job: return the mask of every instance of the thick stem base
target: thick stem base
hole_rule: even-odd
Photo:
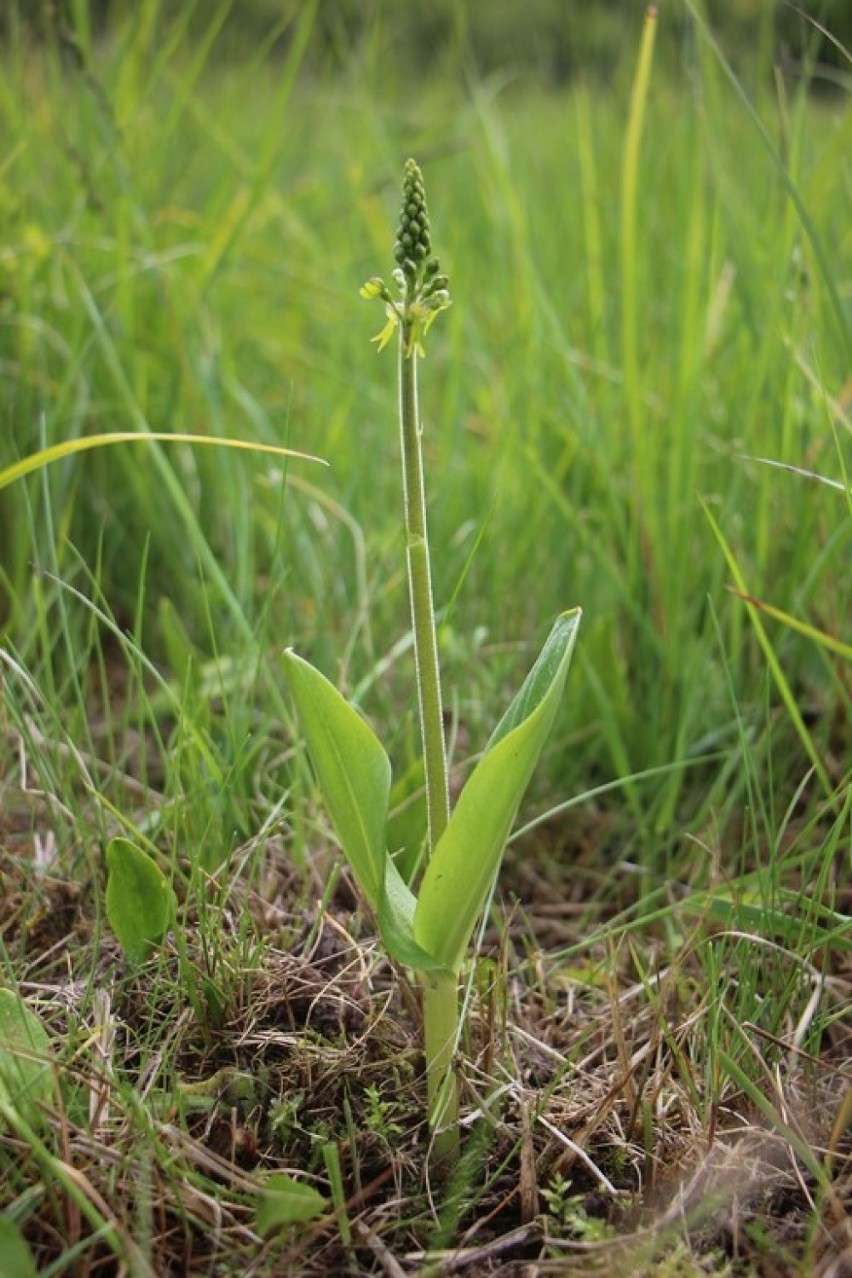
[[[424,1042],[426,1058],[429,1122],[434,1141],[433,1148],[436,1165],[452,1166],[458,1161],[460,1146],[458,1123],[459,1104],[458,1087],[453,1061],[458,1036],[459,1014],[457,977],[452,972],[437,971],[422,973]]]

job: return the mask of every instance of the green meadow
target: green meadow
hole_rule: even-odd
[[[835,1275],[851,1240],[852,738],[852,124],[849,57],[806,22],[795,57],[779,58],[771,4],[735,51],[690,0],[623,17],[606,67],[558,78],[502,49],[483,65],[460,2],[442,56],[418,57],[419,32],[377,8],[354,29],[314,3],[273,8],[241,30],[238,5],[138,3],[103,27],[82,1],[50,7],[34,28],[20,0],[0,32],[0,996],[0,1275],[522,1275]],[[390,850],[422,840],[424,806],[400,488],[395,353],[371,345],[383,316],[358,296],[368,276],[389,276],[404,161],[411,155],[425,174],[434,244],[453,293],[418,366],[445,726],[453,801],[560,612],[579,604],[584,616],[563,700],[461,978],[461,1163],[448,1179],[429,1163],[417,983],[376,944],[376,925],[344,863],[298,728],[281,655],[291,645],[329,677],[378,732],[394,764]],[[142,955],[127,951],[107,902],[108,847],[130,841],[175,894],[172,924]]]

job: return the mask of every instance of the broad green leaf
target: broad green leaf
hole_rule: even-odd
[[[29,1247],[25,1239],[16,1225],[8,1218],[0,1217],[0,1273],[6,1278],[38,1278],[38,1272]]]
[[[13,990],[2,988],[0,992],[0,1101],[13,1107],[30,1123],[36,1122],[39,1114],[38,1103],[50,1101],[53,1093],[54,1082],[50,1056],[50,1039],[41,1022]]]
[[[466,784],[424,876],[414,917],[414,940],[452,972],[460,968],[472,932],[496,872],[518,808],[558,710],[581,616],[579,608],[561,615],[525,681],[494,733],[486,750]]]
[[[424,762],[422,756],[413,759],[404,773],[393,782],[390,798],[390,809],[387,833],[387,846],[396,866],[406,883],[412,883],[417,874],[425,848],[428,821]]]
[[[275,1173],[265,1181],[262,1196],[255,1215],[255,1224],[259,1233],[264,1235],[276,1229],[310,1221],[323,1214],[329,1207],[329,1200],[311,1186],[297,1180],[285,1173]]]
[[[288,680],[313,766],[338,837],[360,887],[375,914],[388,953],[399,962],[426,971],[443,965],[416,942],[413,933],[415,899],[385,847],[391,785],[391,768],[386,752],[367,724],[325,677],[290,650],[285,653]]]
[[[485,750],[486,754],[513,730],[528,718],[548,693],[555,679],[560,675],[564,679],[572,653],[581,616],[581,609],[575,608],[561,615],[554,625],[537,659],[511,703],[492,733]]]
[[[401,876],[392,859],[388,855],[386,862],[385,893],[378,912],[379,929],[388,954],[399,963],[423,971],[435,970],[444,967],[443,963],[416,942],[413,927],[417,901],[412,892]]]
[[[143,962],[162,940],[174,920],[176,912],[176,898],[170,883],[154,861],[141,849],[127,839],[115,838],[107,845],[106,860],[109,874],[106,892],[106,911],[109,922],[128,958],[132,963]]]
[[[307,662],[288,649],[284,655],[287,677],[311,761],[338,838],[349,861],[361,890],[378,915],[384,893],[387,818],[391,781],[391,767],[386,752],[370,727],[327,679]]]

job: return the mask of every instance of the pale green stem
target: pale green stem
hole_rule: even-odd
[[[426,1058],[429,1119],[434,1136],[434,1164],[449,1169],[458,1162],[460,1146],[458,1123],[459,1104],[457,1080],[453,1067],[453,1059],[458,1035],[458,995],[456,974],[444,970],[424,972],[421,977],[423,994],[424,1044]]]
[[[423,745],[428,821],[428,855],[432,853],[449,820],[449,793],[436,629],[432,594],[417,387],[417,350],[408,350],[410,323],[405,320],[400,329],[399,378],[401,442],[404,492],[407,561],[421,732]]]
[[[432,593],[417,386],[417,352],[410,346],[411,328],[404,320],[400,329],[399,376],[401,443],[404,495],[407,562],[427,800],[429,857],[449,821],[449,795],[436,629]],[[457,1080],[452,1068],[459,1019],[456,975],[441,971],[422,973],[424,1040],[427,1074],[429,1122],[434,1135],[435,1162],[449,1168],[458,1161],[459,1152]]]

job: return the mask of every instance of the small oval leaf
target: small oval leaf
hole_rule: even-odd
[[[5,1217],[0,1217],[0,1273],[6,1278],[38,1278],[38,1272],[28,1244],[18,1228],[11,1220]]]
[[[265,1181],[262,1196],[255,1215],[255,1225],[260,1234],[265,1235],[276,1229],[310,1221],[323,1214],[329,1207],[329,1200],[311,1186],[297,1180],[285,1173],[275,1173]]]
[[[106,892],[106,911],[109,922],[129,960],[134,963],[143,962],[161,942],[174,920],[176,912],[176,898],[169,881],[150,856],[129,840],[115,837],[107,847],[106,860],[109,874]]]
[[[52,1098],[54,1082],[50,1052],[50,1039],[39,1019],[13,990],[2,988],[0,992],[0,1101],[11,1106],[32,1125],[37,1121],[39,1114],[39,1102],[47,1102]]]

